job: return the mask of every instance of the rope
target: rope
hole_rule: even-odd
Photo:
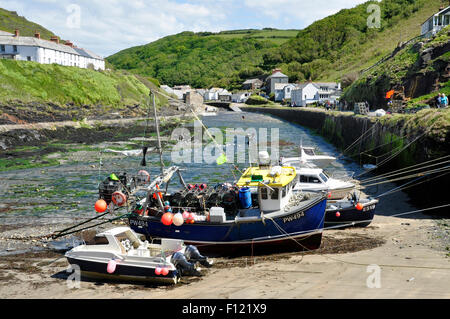
[[[399,265],[377,264],[381,267],[398,268],[410,268],[421,269],[446,270],[450,270],[450,268],[440,267],[435,267],[408,265]],[[445,205],[437,206],[429,208],[423,209],[407,212],[395,214],[388,217],[396,217],[405,215],[410,214],[426,211],[442,208],[450,206],[450,203]],[[347,261],[339,259],[325,255],[322,255],[323,257],[339,262],[352,265],[365,266],[366,268],[370,264],[359,263]],[[272,220],[281,233],[286,235],[291,238],[287,232],[283,231],[285,230],[275,222],[272,218],[267,218]],[[292,239],[306,251],[312,251],[300,243],[296,240],[292,238]],[[336,226],[331,228],[341,228],[351,226],[354,224],[352,222],[351,224],[341,225]]]
[[[420,138],[424,136],[425,134],[429,132],[434,125],[431,126],[431,127],[413,140],[400,150],[384,160],[376,166],[376,167],[366,171],[356,176],[356,178],[368,173],[381,166],[395,157],[415,142]]]
[[[403,187],[399,189],[395,189],[382,194],[376,197],[379,198],[383,196],[389,195],[395,192],[400,191],[416,186],[425,182],[428,182],[432,180],[446,175],[450,173],[448,172],[443,174],[442,174],[418,183],[414,184],[414,185],[406,186],[408,184],[408,183],[402,185],[407,187]],[[419,179],[425,178],[427,176],[423,176],[413,181],[415,181]]]
[[[436,161],[446,158],[450,157],[450,155],[448,155],[443,157],[425,162],[417,164],[407,167],[389,172],[372,177],[363,180],[359,182],[362,183],[370,181],[381,178],[382,177],[387,177],[391,174],[395,172],[407,171],[403,173],[416,170],[417,169],[411,170],[411,168],[420,166],[426,164]],[[449,161],[441,162],[433,165],[437,165],[449,162],[450,160]],[[428,166],[423,166],[419,168],[426,168],[434,166],[432,165]]]
[[[428,175],[439,172],[446,171],[450,170],[450,166],[445,167],[447,168],[441,169],[437,169],[419,173],[414,174],[406,176],[388,180],[375,183],[367,185],[364,185],[364,187],[368,187],[382,184],[387,183],[389,183],[402,180],[421,176]]]

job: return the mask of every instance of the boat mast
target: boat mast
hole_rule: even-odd
[[[150,90],[150,94],[152,95],[153,103],[154,116],[156,129],[157,137],[157,144],[160,160],[161,174],[164,174],[164,164],[162,154],[162,150],[160,138],[159,126],[158,122],[156,106],[155,99],[155,95],[153,91],[154,90]]]

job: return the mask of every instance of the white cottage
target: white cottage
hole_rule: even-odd
[[[88,50],[75,47],[69,40],[64,44],[60,43],[58,37],[52,37],[50,41],[41,39],[39,32],[36,32],[34,37],[21,37],[17,29],[14,34],[2,31],[0,33],[0,58],[37,62],[43,64],[57,64],[65,66],[74,66],[82,68],[86,68],[91,67],[97,70],[105,70],[105,63],[103,58]]]
[[[295,106],[305,106],[308,104],[316,103],[319,99],[319,87],[315,85],[315,84],[311,82],[308,82],[303,84],[297,85],[297,86],[291,93],[291,103]]]
[[[276,83],[275,86],[274,96],[274,100],[278,102],[284,100],[291,99],[291,95],[292,91],[296,88],[296,85],[291,83]]]
[[[237,103],[245,103],[251,95],[251,93],[249,92],[237,92],[232,94],[232,102]]]
[[[437,13],[433,15],[424,22],[421,27],[421,35],[424,37],[428,38],[434,35],[441,30],[447,26],[450,25],[450,6],[443,8]]]

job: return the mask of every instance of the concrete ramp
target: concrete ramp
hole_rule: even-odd
[[[237,112],[242,112],[242,111],[238,106],[231,104],[230,103],[229,107],[232,111]]]

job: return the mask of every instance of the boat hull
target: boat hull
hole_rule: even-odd
[[[186,243],[195,245],[202,253],[211,252],[229,253],[246,251],[250,253],[256,250],[275,248],[279,249],[285,246],[294,246],[298,248],[315,249],[320,246],[326,206],[326,196],[321,197],[306,207],[297,210],[293,210],[275,217],[267,217],[263,219],[232,221],[221,223],[198,222],[193,224],[174,225],[166,226],[161,223],[160,219],[150,216],[133,216],[129,217],[130,226],[135,232],[143,234],[150,238],[172,238],[182,240]]]
[[[327,208],[325,215],[324,229],[330,228],[357,227],[366,227],[371,224],[375,214],[376,205],[378,201],[370,201],[370,202],[363,204],[363,210],[357,210],[355,206],[344,208],[338,208],[334,209]],[[338,211],[339,213],[337,217]]]
[[[177,270],[169,270],[169,273],[165,276],[155,274],[155,268],[147,267],[141,267],[117,263],[114,273],[111,274],[107,272],[107,263],[87,260],[70,257],[66,257],[68,261],[71,265],[77,265],[81,271],[81,275],[90,278],[106,279],[115,281],[132,282],[136,281],[141,282],[154,282],[166,284],[177,284],[179,277]]]

